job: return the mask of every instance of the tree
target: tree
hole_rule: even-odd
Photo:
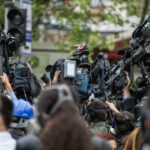
[[[98,24],[99,21],[107,21],[112,22],[117,25],[122,25],[128,20],[124,20],[121,16],[121,12],[122,10],[126,10],[128,11],[128,15],[133,15],[142,16],[141,13],[145,14],[145,12],[138,8],[142,8],[141,4],[142,0],[140,0],[138,3],[137,0],[113,0],[113,5],[109,6],[109,12],[105,13],[104,13],[102,7],[96,8],[102,10],[94,14],[93,14],[89,8],[91,1],[92,0],[71,0],[66,4],[59,7],[56,7],[55,3],[60,0],[32,0],[33,25],[33,39],[37,41],[39,34],[38,30],[38,26],[41,20],[41,17],[46,9],[51,9],[53,14],[59,21],[61,26],[65,27],[64,23],[63,23],[65,19],[66,24],[70,26],[69,31],[67,27],[67,29],[66,42],[62,41],[59,45],[63,48],[68,49],[72,49],[75,44],[84,42],[89,44],[90,49],[91,49],[96,46],[104,47],[108,46],[111,50],[113,47],[113,43],[112,39],[107,39],[103,37],[104,36],[98,33],[100,32],[93,32],[90,27],[89,29],[89,24]],[[0,6],[0,24],[2,25],[4,22],[4,9],[3,5],[5,1],[6,0],[0,0],[1,5]],[[116,12],[116,6],[120,6],[118,8],[120,12],[120,14]],[[148,0],[143,1],[146,3]],[[97,18],[96,20],[94,19]]]
[[[0,15],[1,13],[0,18],[0,28],[2,31],[4,24],[4,4],[5,0],[0,0],[0,5],[1,3],[0,8]]]
[[[81,43],[87,43],[91,50],[94,47],[102,47],[100,48],[108,47],[109,49],[113,49],[113,44],[114,42],[112,38],[111,39],[104,36],[97,31],[93,32],[89,26],[89,24],[97,25],[99,22],[108,21],[117,25],[122,25],[128,21],[129,20],[124,20],[124,18],[122,18],[122,11],[127,10],[129,16],[130,15],[135,15],[139,16],[142,12],[138,10],[139,4],[135,1],[137,0],[123,0],[125,1],[119,0],[114,0],[112,5],[108,6],[109,8],[107,13],[105,12],[104,11],[103,7],[98,7],[97,9],[101,10],[94,13],[92,12],[90,7],[89,7],[91,3],[91,0],[74,0],[76,1],[71,0],[66,4],[60,7],[57,7],[53,4],[55,4],[57,0],[51,0],[50,5],[52,11],[55,17],[56,17],[63,25],[64,19],[66,24],[70,26],[70,28],[66,36],[66,44],[64,41],[60,41],[61,45],[61,47],[69,48],[67,49],[72,49],[74,44]]]

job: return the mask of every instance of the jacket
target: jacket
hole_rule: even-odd
[[[101,122],[94,122],[91,124],[90,129],[93,134],[100,133],[109,133],[107,125],[104,121],[99,121]]]

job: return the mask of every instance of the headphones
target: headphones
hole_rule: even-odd
[[[43,114],[39,114],[38,117],[38,122],[39,122],[41,126],[43,126],[47,120],[53,116],[62,105],[63,104],[67,102],[73,102],[74,104],[74,101],[72,93],[68,86],[64,84],[60,85],[53,85],[46,88],[45,91],[56,90],[58,91],[58,99],[52,108],[52,109],[49,110],[48,113],[44,112],[41,113]]]
[[[54,114],[60,107],[63,103],[68,102],[73,102],[73,97],[71,92],[68,86],[64,84],[60,85],[54,85],[47,88],[45,89],[49,91],[50,90],[57,90],[58,92],[58,99],[56,103],[54,104],[53,108],[49,111],[48,115],[50,116]]]

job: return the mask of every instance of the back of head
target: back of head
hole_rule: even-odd
[[[117,134],[124,135],[128,134],[130,132],[134,129],[135,125],[134,124],[134,120],[135,118],[133,114],[127,111],[123,111],[122,114],[123,115],[119,117],[119,115],[116,119],[116,128]]]
[[[71,106],[69,107],[71,107],[69,111],[71,112],[75,112],[77,108],[78,98],[75,92],[72,88],[67,86],[68,85],[53,85],[48,87],[43,91],[39,97],[38,106],[39,118],[38,116],[39,121],[42,126],[44,125],[46,121],[49,116],[52,118],[56,114],[62,109],[61,107],[63,104],[64,103],[69,102]],[[69,109],[65,109],[66,106],[64,105],[63,107],[66,111]],[[59,103],[59,99],[63,99],[62,98],[64,99],[60,102]],[[55,109],[55,107],[59,107],[59,109],[56,108],[57,110],[53,110]],[[61,92],[59,90],[60,87]],[[68,89],[67,90],[67,91],[64,90]],[[66,101],[65,99],[66,96]],[[59,94],[61,93],[61,95]],[[60,108],[59,106],[60,105]],[[55,112],[52,112],[53,111]]]
[[[72,115],[68,113],[63,113],[63,112],[48,122],[45,127],[41,136],[42,138],[42,149],[47,150],[88,150],[92,150],[91,140],[91,136],[87,128],[85,127],[83,122],[82,121],[79,117],[79,116]],[[68,106],[69,108],[69,105]]]
[[[91,121],[94,122],[102,121],[106,121],[107,115],[107,107],[105,103],[101,101],[94,101],[88,106],[87,107],[87,112],[90,116]]]
[[[12,103],[8,98],[8,97],[1,95],[0,98],[0,113],[1,113],[5,128],[9,128],[12,118],[13,108],[13,104]]]
[[[89,131],[84,127],[84,124],[80,118],[77,114],[76,107],[72,93],[69,87],[65,85],[61,85],[57,86],[53,86],[49,88],[43,96],[46,95],[45,99],[48,95],[50,102],[48,102],[47,107],[45,106],[41,106],[46,108],[43,117],[45,116],[48,120],[44,123],[46,124],[43,131],[42,136],[42,149],[47,150],[75,150],[91,150],[91,140]]]

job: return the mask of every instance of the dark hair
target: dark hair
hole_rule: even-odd
[[[91,136],[88,130],[84,125],[84,124],[81,119],[77,116],[74,115],[69,111],[68,112],[67,107],[70,105],[66,106],[66,110],[62,111],[53,119],[49,121],[45,127],[41,137],[42,139],[42,149],[47,150],[86,150],[90,150],[92,149],[91,140]]]
[[[90,115],[91,122],[106,121],[107,109],[107,107],[105,103],[100,101],[94,101],[89,105],[87,107],[87,111],[88,115]]]
[[[82,120],[77,113],[75,103],[72,101],[67,101],[63,103],[62,103],[57,110],[56,110],[54,115],[45,122],[45,126],[41,135],[41,137],[42,143],[41,148],[45,150],[91,150],[92,148],[91,139],[91,135],[87,128],[85,127],[83,122]],[[45,102],[47,99],[50,101],[45,103],[47,103],[47,107],[45,106],[40,106],[46,108],[46,110],[45,110],[47,114],[50,114],[52,108],[55,107],[58,100],[58,92],[60,91],[54,90],[48,90],[43,93],[42,97],[43,101],[45,97]]]
[[[134,127],[134,122],[135,118],[133,114],[127,111],[123,111],[121,116],[116,117],[116,129],[117,133],[122,134],[126,134],[130,132],[134,129],[135,125]]]
[[[13,106],[12,102],[9,100],[9,98],[3,95],[1,95],[0,98],[0,112],[2,115],[4,122],[6,128],[9,128],[12,118]]]
[[[46,124],[47,119],[44,118],[43,113],[48,114],[50,113],[50,111],[58,100],[58,91],[54,89],[52,90],[45,90],[40,94],[39,99],[37,106],[37,107],[39,114],[38,118],[39,122],[42,125],[40,126],[44,126],[45,122]],[[69,87],[69,88],[71,92],[73,99],[74,103],[78,106],[78,97],[74,89],[70,86]]]

